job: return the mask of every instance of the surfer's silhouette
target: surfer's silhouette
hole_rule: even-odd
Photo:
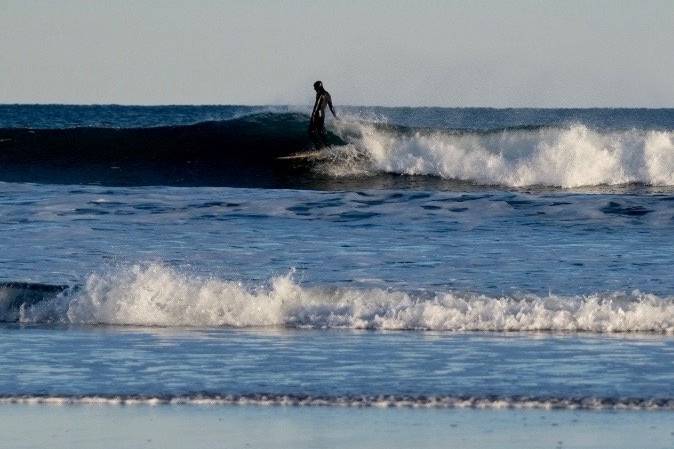
[[[321,81],[316,81],[313,86],[316,92],[316,100],[312,111],[309,128],[309,133],[316,149],[319,149],[327,145],[326,139],[325,118],[325,110],[327,105],[335,118],[337,118],[331,99],[330,95],[324,88]]]

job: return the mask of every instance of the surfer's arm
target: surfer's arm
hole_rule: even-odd
[[[338,118],[337,116],[331,100],[331,96],[329,95],[328,95],[327,100],[329,108],[333,115],[336,119]]]

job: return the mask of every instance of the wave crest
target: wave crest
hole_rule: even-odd
[[[550,296],[491,297],[482,295],[448,292],[415,294],[402,291],[324,287],[304,287],[294,281],[291,274],[272,278],[266,285],[257,287],[238,282],[189,275],[159,263],[133,266],[101,274],[92,274],[83,286],[69,289],[39,301],[13,302],[13,306],[0,311],[0,320],[27,323],[54,323],[162,326],[286,327],[290,328],[461,331],[540,331],[605,332],[641,332],[674,333],[674,298],[634,292],[630,294],[600,293],[583,296]]]
[[[618,185],[636,183],[657,186],[674,186],[674,131],[638,130],[601,132],[580,124],[562,128],[509,129],[486,132],[456,132],[421,130],[402,131],[383,126],[353,121],[337,123],[336,133],[351,143],[347,148],[334,148],[327,151],[332,154],[319,170],[334,176],[349,176],[383,172],[405,175],[428,175],[486,185],[501,185],[515,187],[541,185],[567,188],[604,185]]]

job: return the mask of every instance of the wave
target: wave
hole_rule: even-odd
[[[334,396],[278,394],[212,394],[202,393],[183,395],[114,395],[110,394],[94,395],[0,395],[0,404],[41,405],[63,406],[68,405],[154,406],[165,405],[218,406],[234,405],[312,407],[326,407],[429,408],[508,409],[579,410],[631,410],[674,411],[674,398],[639,398],[579,397],[491,396],[460,396],[438,395],[421,396],[407,395],[356,395]]]
[[[327,148],[311,159],[283,159],[314,148],[307,132],[308,117],[304,114],[267,112],[248,115],[228,120],[188,125],[134,128],[0,129],[0,180],[77,183],[202,185],[291,186],[316,176],[331,179],[358,179],[366,185],[375,176],[417,178],[430,177],[479,185],[516,187],[543,186],[570,188],[592,186],[638,184],[653,186],[674,186],[674,131],[642,129],[603,131],[580,124],[558,127],[529,126],[482,131],[409,128],[351,118],[331,122]]]
[[[300,151],[312,145],[307,130],[309,118],[305,114],[264,112],[233,118],[228,120],[204,122],[188,125],[180,125],[128,128],[84,127],[49,129],[10,128],[0,129],[0,161],[7,163],[28,162],[38,164],[45,162],[69,162],[81,165],[112,162],[129,163],[151,162],[160,165],[190,160],[194,163],[206,160],[225,162],[230,161],[247,161],[260,163],[286,155],[293,151]],[[332,144],[344,144],[332,135],[329,140]]]
[[[498,185],[511,187],[548,186],[568,188],[607,185],[641,184],[655,186],[674,186],[674,132],[657,130],[598,131],[581,124],[560,128],[548,127],[526,127],[477,132],[467,132],[413,129],[407,130],[353,121],[338,123],[337,133],[350,143],[347,148],[329,149],[324,152],[327,162],[321,167],[322,171],[333,176],[347,176],[388,173],[412,176],[427,175],[485,185]]]
[[[439,331],[548,331],[605,333],[612,332],[646,332],[674,334],[674,298],[641,293],[597,293],[583,296],[531,295],[495,297],[457,292],[416,293],[381,289],[362,289],[331,287],[304,287],[293,280],[292,274],[274,277],[262,286],[251,286],[242,282],[194,276],[160,264],[144,264],[131,266],[89,276],[83,285],[69,288],[54,286],[43,288],[43,297],[25,296],[20,289],[9,290],[0,286],[0,322],[111,325],[214,327],[274,327],[320,329],[418,330]]]
[[[282,183],[284,177],[307,171],[300,160],[286,161],[278,158],[314,148],[307,132],[308,116],[297,113],[259,113],[227,120],[184,125],[138,128],[112,128],[90,127],[55,129],[0,129],[0,179],[7,181],[29,181],[63,183],[95,183],[131,185],[251,185],[272,186]],[[345,143],[331,133],[326,141],[334,146]]]

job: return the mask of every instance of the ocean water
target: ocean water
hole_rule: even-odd
[[[0,119],[0,404],[151,404],[231,406],[315,406],[593,410],[670,413],[674,408],[674,275],[674,110],[630,109],[526,109],[342,108],[340,121],[328,122],[327,146],[302,159],[286,157],[315,150],[306,133],[307,110],[297,107],[179,106],[148,107],[2,105]]]

